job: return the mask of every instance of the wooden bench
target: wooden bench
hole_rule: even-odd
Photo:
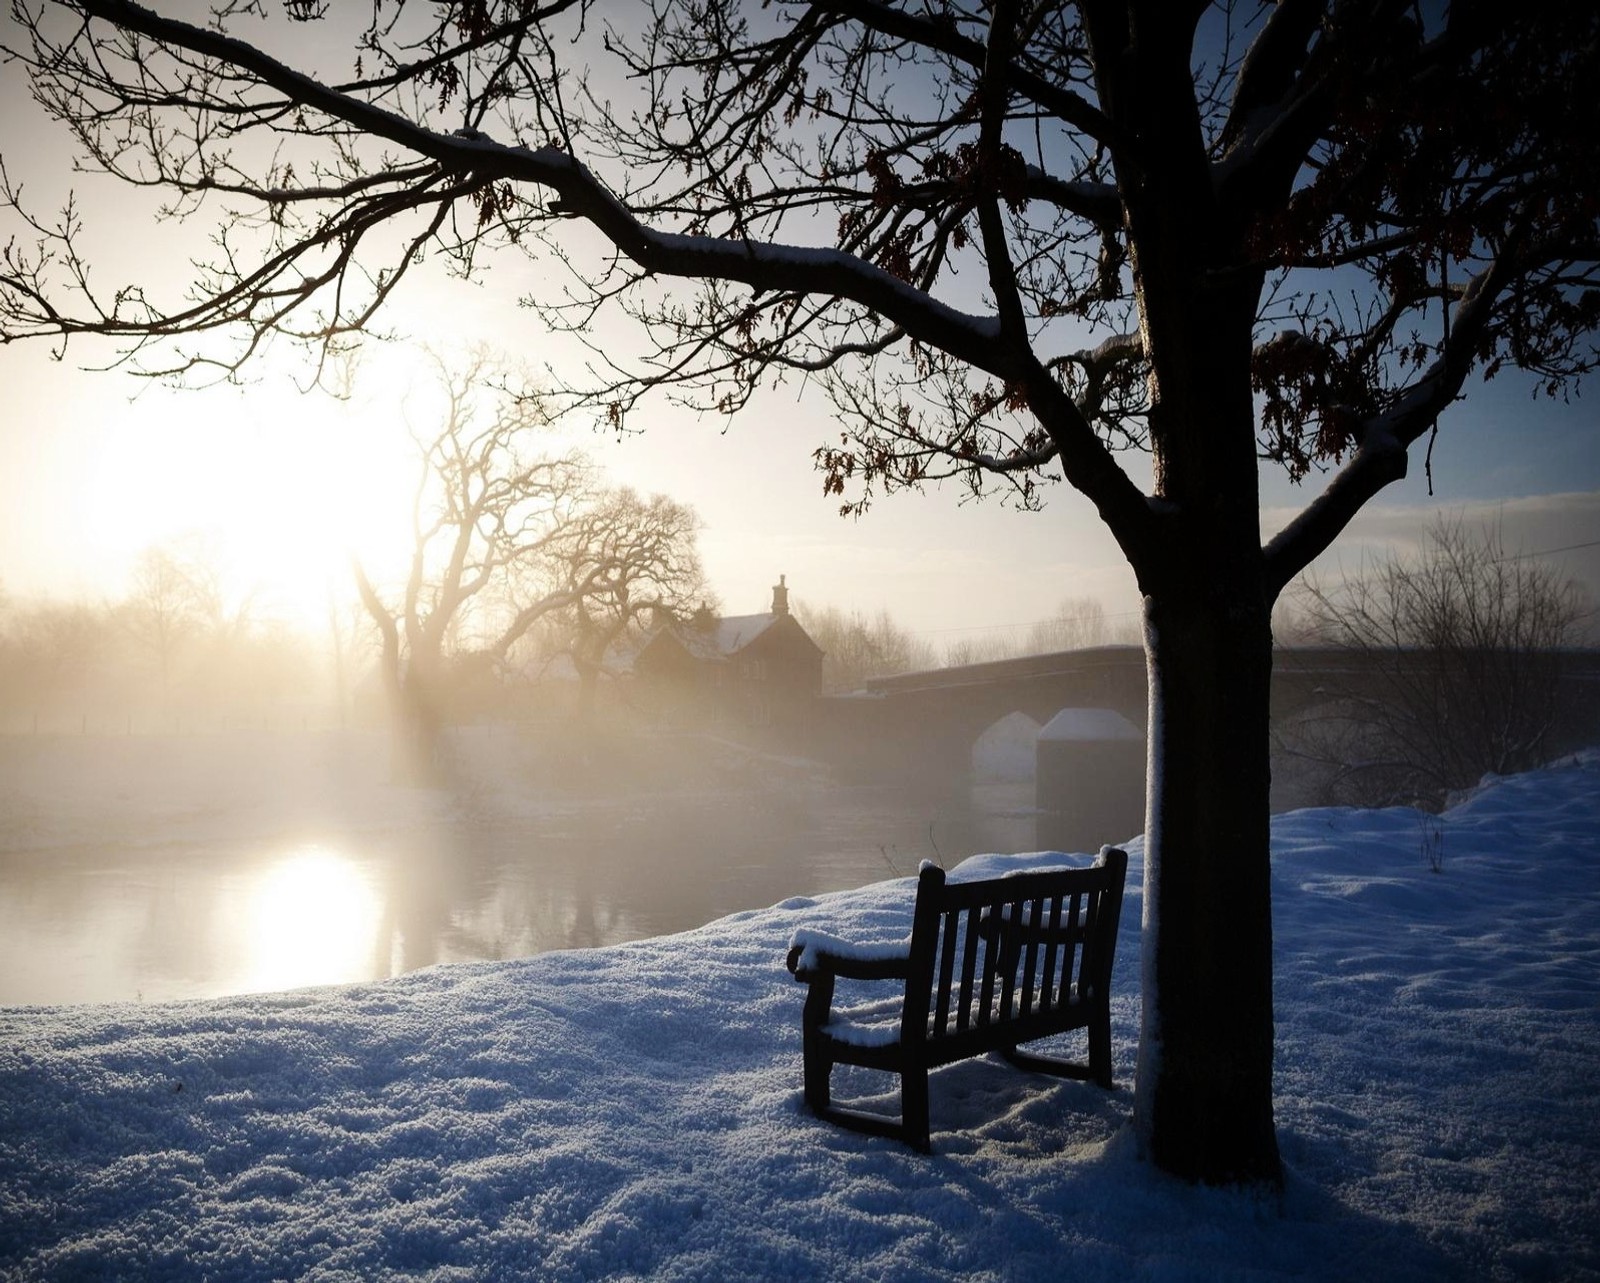
[[[911,935],[893,944],[855,945],[803,927],[792,938],[787,964],[797,980],[810,986],[803,1011],[804,1098],[817,1115],[856,1130],[894,1137],[929,1153],[928,1070],[995,1050],[1021,1068],[1113,1086],[1109,1020],[1110,980],[1127,863],[1125,851],[1107,847],[1091,867],[1022,872],[984,881],[947,882],[944,871],[926,862],[920,871]],[[835,1064],[867,1066],[900,1075],[901,1119],[831,1104],[830,1077]],[[903,992],[883,1002],[834,1010],[835,979],[904,981]],[[1088,1062],[1068,1061],[1019,1051],[1020,1044],[1079,1028],[1087,1030]]]

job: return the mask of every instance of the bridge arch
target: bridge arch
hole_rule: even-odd
[[[1007,781],[1012,782],[1031,781],[1035,777],[1038,738],[1043,725],[1028,713],[1014,709],[1002,715],[982,730],[969,747],[970,770],[975,782]]]

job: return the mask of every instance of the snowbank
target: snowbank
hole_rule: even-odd
[[[910,879],[735,916],[682,935],[506,963],[442,967],[375,984],[187,1004],[0,1010],[0,1276],[14,1278],[831,1279],[1600,1279],[1600,1119],[1600,754],[1488,785],[1441,818],[1409,812],[1302,811],[1274,820],[1280,1132],[1291,1181],[1282,1205],[1172,1184],[1138,1162],[1126,1127],[1137,1018],[1138,872],[1131,871],[1116,978],[1116,1092],[1020,1074],[997,1061],[966,1062],[935,1074],[932,1092],[935,1157],[817,1123],[800,1107],[799,987],[782,967],[789,936],[804,924],[845,937],[892,941],[909,930]],[[1040,858],[984,856],[971,873],[1023,867]]]

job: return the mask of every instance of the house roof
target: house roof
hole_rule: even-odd
[[[747,646],[776,623],[780,616],[772,612],[752,615],[724,617],[719,619],[714,634],[716,644],[721,653],[731,656]]]
[[[719,663],[733,659],[774,628],[789,620],[795,634],[820,655],[822,651],[789,612],[780,611],[748,615],[719,617],[705,627],[698,627],[691,623],[669,624],[653,633],[641,648],[640,653],[651,648],[663,636],[677,643],[689,656],[702,662]]]
[[[771,627],[781,616],[770,613],[717,618],[713,627],[707,630],[701,630],[691,626],[671,626],[671,633],[689,653],[699,659],[712,660],[731,658]]]

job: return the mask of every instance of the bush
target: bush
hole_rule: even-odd
[[[1300,584],[1298,631],[1305,642],[1354,651],[1348,675],[1326,683],[1327,703],[1280,735],[1281,748],[1326,767],[1326,801],[1362,805],[1410,803],[1437,808],[1450,791],[1472,785],[1486,773],[1514,773],[1545,762],[1561,707],[1562,673],[1588,612],[1581,589],[1532,559],[1507,553],[1497,528],[1470,532],[1458,521],[1439,520],[1416,559],[1382,558],[1327,589],[1309,577]]]

